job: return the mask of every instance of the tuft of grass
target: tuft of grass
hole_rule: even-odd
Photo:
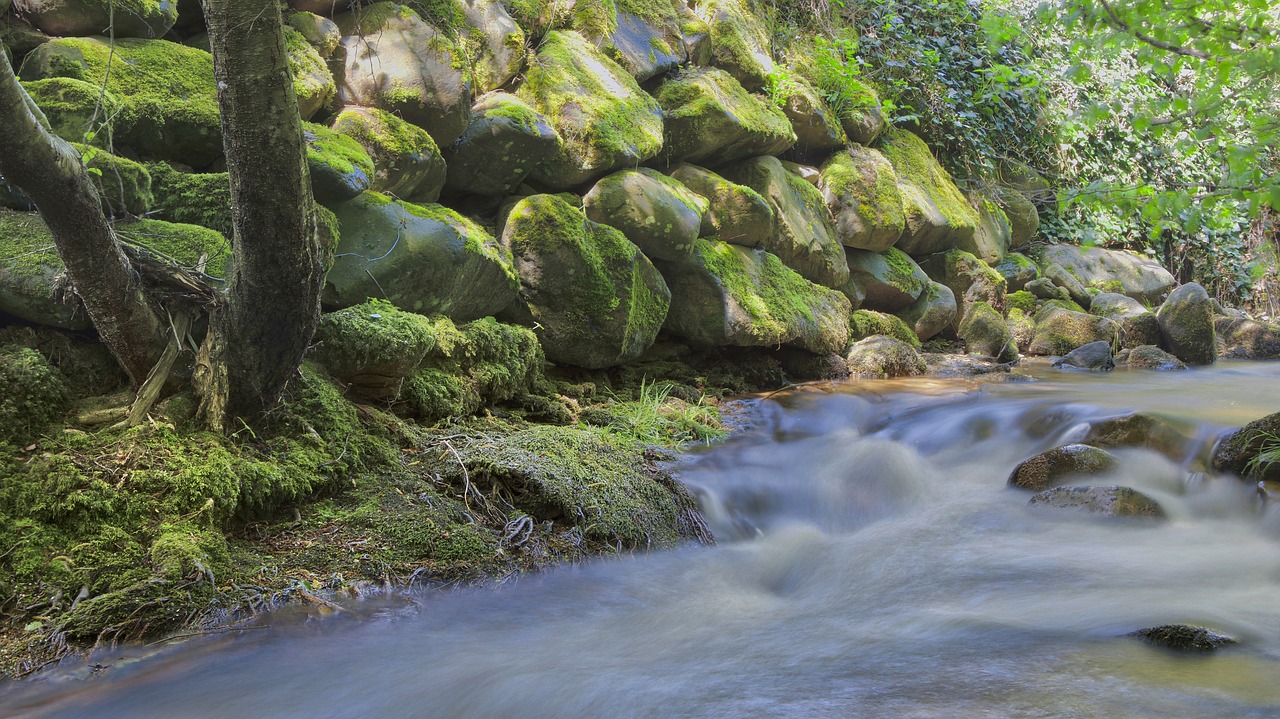
[[[646,443],[675,446],[697,443],[709,444],[725,437],[727,432],[722,423],[718,409],[705,401],[701,396],[695,404],[671,395],[675,383],[649,380],[645,377],[641,382],[637,399],[628,401],[617,401],[608,407],[608,422],[604,429],[613,434]]]

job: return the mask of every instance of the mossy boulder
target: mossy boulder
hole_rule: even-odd
[[[1187,365],[1173,355],[1161,349],[1158,345],[1150,344],[1144,344],[1133,348],[1128,352],[1125,363],[1132,369],[1155,370],[1159,371],[1180,370],[1187,370]]]
[[[841,124],[840,117],[833,111],[815,88],[801,75],[792,71],[778,69],[770,78],[769,96],[772,101],[779,106],[790,123],[797,141],[787,156],[800,161],[819,163],[834,151],[847,147],[850,142]]]
[[[473,107],[471,120],[461,137],[443,153],[448,167],[446,186],[451,193],[471,193],[489,196],[501,196],[515,191],[534,169],[558,156],[562,140],[546,118],[517,97],[507,93],[495,92],[481,97]]]
[[[1206,290],[1197,283],[1188,283],[1172,291],[1156,313],[1159,326],[1162,346],[1188,365],[1210,365],[1216,360],[1217,352],[1212,302]]]
[[[670,71],[687,62],[689,53],[683,38],[681,10],[684,3],[679,0],[597,0],[593,2],[580,2],[573,5],[572,28],[590,40],[605,54],[639,81],[643,81]]]
[[[884,251],[878,252],[846,248],[845,252],[850,273],[850,281],[859,287],[863,295],[862,306],[870,310],[893,312],[903,309],[917,300],[930,283],[929,277],[909,256],[895,248],[891,247]]]
[[[1280,329],[1275,325],[1246,318],[1219,315],[1214,318],[1215,333],[1221,346],[1220,356],[1235,359],[1268,360],[1280,359]]]
[[[1001,362],[1008,362],[1018,359],[1017,345],[1010,330],[1006,324],[1003,316],[984,301],[975,301],[967,304],[964,315],[958,325],[957,334],[965,343],[968,353],[991,357]]]
[[[1044,307],[1035,316],[1035,331],[1027,349],[1028,354],[1062,356],[1079,347],[1091,342],[1104,341],[1113,346],[1118,342],[1118,326],[1108,319],[1057,307]]]
[[[769,36],[762,23],[762,15],[746,0],[701,0],[695,7],[696,15],[710,27],[711,54],[710,64],[729,73],[748,90],[757,91],[765,87],[768,77],[776,69],[771,54]]]
[[[113,227],[119,239],[142,247],[153,252],[163,259],[176,263],[190,270],[198,271],[209,279],[222,280],[227,279],[231,260],[231,245],[227,237],[218,232],[201,226],[150,219],[137,219],[124,222],[114,222]]]
[[[685,163],[669,168],[668,175],[708,201],[708,207],[703,216],[699,237],[713,237],[727,243],[753,248],[767,245],[775,233],[776,219],[771,205],[762,195],[749,187],[734,183],[704,168]]]
[[[552,195],[535,195],[521,200],[509,214],[502,240],[515,254],[520,280],[521,306],[514,311],[518,317],[533,324],[549,360],[589,368],[604,368],[634,360],[652,344],[666,317],[672,296],[663,278],[647,257],[618,230],[586,219],[581,210]]]
[[[373,167],[370,189],[399,197],[413,203],[431,203],[438,200],[446,178],[446,163],[431,135],[424,130],[388,112],[374,108],[349,107],[342,110],[331,122],[331,129],[354,140],[371,159]]]
[[[390,402],[398,398],[403,380],[413,372],[429,350],[435,346],[434,322],[427,317],[403,311],[384,300],[370,300],[364,303],[323,315],[317,328],[311,357],[349,387],[349,391],[361,399]]]
[[[878,92],[873,87],[854,78],[843,78],[841,94],[847,103],[838,111],[843,129],[852,142],[866,146],[876,141],[888,127],[888,120],[884,113]]]
[[[171,222],[196,225],[212,229],[228,237],[232,234],[230,187],[228,173],[193,173],[181,172],[166,163],[153,163],[146,166],[151,179],[153,218]]]
[[[1154,345],[1160,342],[1159,324],[1154,314],[1138,301],[1125,295],[1113,293],[1101,293],[1093,297],[1089,309],[1091,314],[1107,318],[1117,323],[1119,330],[1120,348],[1133,348],[1143,345]]]
[[[589,219],[618,229],[652,260],[679,260],[690,255],[694,249],[693,241],[698,238],[703,216],[709,203],[677,181],[647,167],[636,170],[623,170],[609,175],[599,181],[583,198],[584,212]]]
[[[1056,264],[1048,264],[1043,267],[1044,278],[1050,280],[1057,286],[1067,291],[1071,300],[1087,310],[1091,306],[1092,296],[1081,282],[1070,272],[1060,265]]]
[[[1043,267],[1054,264],[1060,265],[1087,288],[1093,287],[1109,292],[1124,294],[1145,303],[1154,304],[1161,302],[1176,283],[1172,275],[1155,261],[1127,251],[1111,250],[1098,247],[1079,247],[1071,245],[1045,245],[1029,253]]]
[[[846,247],[877,252],[887,250],[897,242],[905,228],[902,196],[899,189],[897,176],[891,164],[877,151],[853,144],[845,150],[834,154],[823,165],[819,186],[833,219],[837,240]]]
[[[1029,282],[1039,279],[1040,275],[1039,268],[1028,258],[1023,254],[1012,252],[1007,254],[999,262],[993,265],[994,269],[1006,278],[1007,292],[1012,293],[1023,290]]]
[[[420,314],[440,314],[462,321],[496,314],[515,301],[518,281],[510,253],[476,223],[440,205],[417,205],[370,191],[334,208],[341,234],[332,269],[328,273],[322,298],[325,305],[335,310],[359,304],[371,297],[385,298],[401,309]]]
[[[1009,223],[1009,235],[1008,248],[1015,249],[1026,246],[1037,234],[1040,222],[1036,205],[1021,192],[1011,188],[997,187],[993,193],[995,203],[1005,215]]]
[[[1214,450],[1212,462],[1215,469],[1249,479],[1274,481],[1280,479],[1280,461],[1275,461],[1274,453],[1280,433],[1280,413],[1274,413],[1250,422],[1240,429],[1227,433],[1220,437]]]
[[[1076,304],[1071,299],[1069,291],[1061,287],[1048,278],[1043,277],[1027,282],[1024,287],[1026,292],[1038,299],[1045,300],[1056,300],[1067,301]]]
[[[547,118],[562,140],[557,152],[537,166],[531,175],[533,179],[552,189],[570,188],[615,170],[634,166],[656,156],[663,146],[662,112],[657,102],[642,90],[630,75],[576,32],[554,31],[547,34],[530,63],[525,82],[517,92],[518,96]]]
[[[31,81],[59,77],[81,80],[96,88],[101,86],[120,104],[114,123],[116,145],[141,156],[182,162],[193,167],[205,167],[222,155],[222,139],[211,55],[205,51],[162,40],[118,39],[113,42],[103,37],[58,38],[39,46],[26,57],[19,72],[23,80]]]
[[[958,307],[952,290],[945,285],[930,281],[917,299],[913,303],[893,313],[904,321],[921,340],[929,340],[955,324]]]
[[[891,314],[867,310],[856,310],[851,315],[849,321],[851,340],[858,341],[878,335],[887,336],[918,349],[920,345],[920,338],[916,336],[911,327],[900,318]]]
[[[353,138],[318,124],[304,123],[303,132],[312,188],[316,201],[328,206],[335,205],[353,199],[372,187],[374,174],[374,162],[362,146]]]
[[[970,198],[970,204],[977,208],[978,220],[974,234],[970,237],[962,237],[956,241],[956,248],[967,251],[991,265],[997,265],[1003,258],[1012,244],[1011,237],[1011,223],[1004,211],[989,197],[977,195]]]
[[[348,9],[351,5],[355,4],[355,0],[286,0],[288,6],[296,10],[328,17],[336,13],[340,13]]]
[[[434,421],[471,415],[488,406],[525,396],[534,391],[541,378],[545,358],[539,343],[532,330],[484,318],[457,326],[445,317],[431,321],[429,329],[434,341],[401,391],[402,403],[398,409],[420,420]]]
[[[504,86],[519,74],[525,67],[527,36],[510,14],[502,0],[454,0],[460,7],[465,26],[449,28],[463,37],[462,46],[469,60],[471,73],[477,92],[488,92]]]
[[[824,199],[818,189],[802,178],[788,171],[778,159],[773,157],[758,157],[726,168],[720,173],[729,180],[752,188],[768,201],[777,220],[774,234],[765,248],[810,281],[827,287],[838,288],[848,280],[849,271],[843,248],[835,237]]]
[[[1058,447],[1045,451],[1018,464],[1008,479],[1009,486],[1027,490],[1040,491],[1061,485],[1079,478],[1093,476],[1112,471],[1117,466],[1117,459],[1111,453],[1097,447],[1077,443]]]
[[[69,395],[65,380],[43,355],[32,349],[12,344],[0,344],[0,447],[6,442],[21,442],[32,438],[51,422],[59,418],[66,411]]]
[[[332,104],[336,97],[336,84],[325,58],[307,39],[304,35],[287,24],[283,29],[285,37],[289,67],[293,78],[299,113],[303,120],[309,120],[322,109]]]
[[[921,255],[945,251],[973,241],[979,220],[978,214],[935,158],[923,140],[908,131],[895,129],[884,132],[880,141],[880,150],[892,165],[897,176],[904,206],[905,228],[897,246],[908,254]]]
[[[751,346],[772,347],[784,344],[793,345],[817,354],[840,353],[846,348],[849,338],[848,318],[851,310],[848,300],[838,292],[814,284],[787,267],[775,256],[762,250],[753,250],[710,239],[698,239],[692,256],[682,261],[661,263],[660,268],[671,289],[672,307],[665,324],[665,330],[703,346]]]
[[[952,250],[947,252],[928,256],[920,260],[920,265],[930,279],[948,286],[953,292],[959,306],[957,323],[952,329],[958,329],[958,323],[965,317],[969,305],[975,302],[986,302],[998,313],[1004,314],[1007,285],[1004,276],[970,253],[960,250]]]
[[[1133,413],[1118,417],[1092,422],[1087,433],[1082,441],[1091,446],[1108,449],[1115,448],[1144,448],[1156,451],[1176,462],[1183,462],[1193,445],[1189,438],[1165,420],[1145,413]]]
[[[1059,487],[1041,492],[1030,499],[1029,504],[1073,509],[1090,513],[1114,517],[1137,517],[1155,519],[1165,519],[1166,515],[1157,502],[1149,496],[1127,487],[1117,486],[1106,487]]]
[[[670,75],[654,92],[663,113],[664,142],[663,155],[669,163],[682,161],[715,167],[754,156],[779,154],[794,144],[796,137],[785,114],[762,97],[749,94],[729,73],[713,68],[693,68]]]
[[[1112,353],[1112,345],[1105,341],[1095,341],[1081,346],[1073,350],[1052,363],[1054,368],[1075,369],[1093,371],[1112,371],[1115,367],[1114,357]]]
[[[23,88],[45,115],[52,133],[70,142],[85,142],[99,148],[105,148],[110,138],[100,126],[105,119],[120,114],[121,104],[111,92],[85,81],[66,77],[51,77],[46,79],[22,82]]]
[[[102,200],[103,210],[110,218],[129,215],[138,216],[144,215],[153,205],[152,181],[149,171],[141,164],[86,145],[72,144],[80,152],[90,173],[90,180],[95,185]]]
[[[924,359],[912,345],[891,337],[880,335],[874,335],[853,344],[845,358],[848,369],[851,374],[861,377],[886,378],[922,375],[928,370],[927,365]]]
[[[73,37],[95,35],[110,27],[116,38],[161,38],[176,24],[178,17],[178,3],[174,0],[34,0],[21,3],[22,16],[40,31],[53,36]]]
[[[473,98],[471,84],[463,71],[465,56],[445,31],[430,26],[410,6],[378,1],[334,18],[343,36],[332,65],[337,85],[338,104],[373,107],[390,112],[426,130],[441,148],[450,144],[466,129]]]
[[[518,509],[539,522],[551,521],[577,527],[585,539],[627,549],[672,547],[682,540],[709,539],[698,527],[705,527],[694,502],[684,487],[664,473],[648,470],[642,445],[612,436],[602,429],[538,426],[505,435],[500,443],[474,442],[458,445],[461,466],[453,471],[459,475],[465,470],[469,481],[483,492],[501,491]],[[461,486],[463,477],[448,476]]]
[[[317,50],[321,58],[327,59],[332,56],[340,44],[342,35],[337,25],[329,18],[312,12],[300,10],[295,12],[286,12],[285,17],[286,24],[296,32],[300,33],[304,40]],[[332,6],[338,6],[342,4],[331,0]]]

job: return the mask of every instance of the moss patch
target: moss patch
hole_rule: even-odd
[[[0,344],[0,444],[6,441],[22,442],[30,438],[65,412],[68,395],[66,384],[62,376],[40,353],[28,348],[9,344]]]
[[[853,312],[850,319],[851,337],[855,342],[876,335],[883,335],[905,343],[916,349],[920,348],[921,342],[912,329],[900,318],[895,315],[867,310],[858,310]]]
[[[155,220],[135,220],[127,223],[118,223],[115,228],[122,239],[147,248],[167,259],[190,269],[203,268],[203,273],[211,277],[221,279],[226,278],[231,255],[228,239],[219,233],[203,227]]]
[[[229,178],[228,173],[188,173],[175,170],[165,162],[146,165],[152,181],[154,215],[156,219],[177,223],[196,225],[214,230],[229,238],[233,233]]]

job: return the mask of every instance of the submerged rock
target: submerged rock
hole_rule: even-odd
[[[1144,413],[1135,413],[1125,416],[1091,423],[1088,433],[1082,441],[1086,444],[1102,448],[1133,447],[1142,447],[1157,451],[1176,461],[1181,461],[1186,455],[1190,443],[1189,439],[1171,425],[1163,420]]]
[[[1088,370],[1107,371],[1115,370],[1115,364],[1111,350],[1111,345],[1105,341],[1096,341],[1078,347],[1059,359],[1053,362],[1052,367],[1073,368]]]
[[[1167,649],[1184,652],[1210,652],[1222,647],[1238,643],[1235,638],[1204,627],[1178,624],[1141,629],[1126,635],[1140,639],[1149,644]]]
[[[1173,355],[1166,352],[1155,345],[1147,344],[1135,347],[1128,352],[1126,363],[1130,368],[1163,371],[1187,369],[1187,365]]]
[[[1008,479],[1008,485],[1023,489],[1042,490],[1062,484],[1076,477],[1097,475],[1115,469],[1116,457],[1105,450],[1085,444],[1070,444],[1049,450],[1024,461],[1018,465]]]
[[[1029,501],[1029,505],[1044,505],[1061,508],[1068,508],[1115,517],[1140,517],[1164,519],[1166,515],[1157,503],[1146,495],[1127,487],[1113,486],[1109,487],[1060,487],[1044,491],[1032,497]]]

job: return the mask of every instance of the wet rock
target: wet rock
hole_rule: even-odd
[[[1060,487],[1044,491],[1032,497],[1028,503],[1032,505],[1044,505],[1061,508],[1068,508],[1115,517],[1140,517],[1164,519],[1166,515],[1157,503],[1149,497],[1128,487],[1113,486],[1109,487]]]
[[[992,266],[995,270],[1005,277],[1007,285],[1007,292],[1013,293],[1024,289],[1028,283],[1037,279],[1041,276],[1038,267],[1024,255],[1017,253],[1007,253],[1003,259]]]
[[[1094,475],[1113,470],[1117,459],[1107,451],[1085,444],[1071,444],[1049,450],[1024,461],[1018,465],[1008,479],[1008,484],[1013,487],[1039,491],[1062,484],[1076,477]]]
[[[1140,447],[1155,450],[1176,461],[1182,461],[1188,450],[1191,441],[1175,428],[1163,420],[1143,413],[1136,413],[1130,415],[1092,423],[1088,433],[1082,441],[1086,444],[1101,448]]]
[[[789,121],[779,108],[748,92],[728,73],[714,68],[697,68],[679,72],[667,78],[654,93],[663,112],[664,156],[670,162],[686,162],[717,166],[756,156],[777,154],[789,148],[797,140]]]
[[[1092,314],[1110,319],[1118,324],[1121,347],[1132,348],[1142,345],[1154,345],[1160,342],[1159,324],[1154,314],[1138,301],[1125,295],[1114,293],[1101,293],[1093,297],[1089,310]]]
[[[1233,359],[1268,360],[1280,359],[1280,330],[1277,326],[1245,318],[1225,316],[1216,316],[1214,320],[1214,329],[1221,347],[1220,356]]]
[[[1155,345],[1145,344],[1134,348],[1127,353],[1126,363],[1130,368],[1163,371],[1187,369],[1187,365],[1173,355],[1166,352]]]
[[[895,313],[901,319],[910,327],[921,340],[927,340],[936,336],[952,325],[956,318],[957,306],[953,291],[945,285],[930,281],[916,301]]]
[[[1189,283],[1174,290],[1156,313],[1161,335],[1161,345],[1188,365],[1205,365],[1214,363],[1217,355],[1212,303],[1205,289],[1197,283]]]
[[[850,273],[850,281],[856,283],[864,295],[862,306],[871,310],[893,312],[907,307],[918,299],[930,283],[929,276],[907,255],[893,247],[881,252],[873,252],[855,249],[846,249],[845,253]]]
[[[1280,413],[1275,413],[1250,422],[1240,429],[1223,435],[1214,451],[1213,466],[1220,471],[1231,472],[1239,476],[1262,480],[1280,480],[1280,461],[1263,461],[1269,453],[1280,447],[1276,438],[1280,436]]]
[[[1110,371],[1116,367],[1111,351],[1111,345],[1103,340],[1086,344],[1073,350],[1066,355],[1053,362],[1052,367],[1075,368],[1087,370]]]
[[[881,335],[875,335],[855,343],[847,353],[846,360],[850,372],[858,376],[884,378],[919,375],[927,372],[927,365],[916,349],[909,344],[893,338]]]
[[[772,207],[764,197],[749,187],[731,182],[717,174],[696,165],[681,163],[667,171],[671,177],[708,201],[709,206],[701,221],[700,236],[714,238],[727,243],[752,248],[765,246],[774,234],[776,221]]]
[[[1050,264],[1044,268],[1044,277],[1050,280],[1059,287],[1067,291],[1070,299],[1086,309],[1090,307],[1092,299],[1082,283],[1062,266],[1057,264]]]
[[[690,255],[694,249],[694,240],[698,238],[703,215],[709,203],[677,181],[647,167],[636,170],[623,170],[609,175],[600,180],[583,198],[584,212],[589,219],[617,228],[652,260],[679,260]]]
[[[1035,331],[1027,350],[1029,354],[1063,356],[1075,349],[1089,343],[1101,341],[1110,346],[1116,342],[1118,328],[1111,320],[1065,309],[1054,307],[1041,310],[1035,317]]]
[[[890,248],[897,242],[905,227],[902,198],[896,174],[891,164],[877,151],[854,144],[844,151],[835,153],[822,166],[822,174],[819,186],[833,219],[837,239],[846,247],[875,252],[882,252]]]
[[[994,374],[1008,374],[1011,368],[1009,363],[1003,363],[991,358],[983,358],[978,356],[934,353],[922,353],[928,368],[928,374],[932,376],[950,378],[960,378],[975,377]]]
[[[1126,635],[1140,639],[1149,644],[1163,648],[1183,652],[1210,652],[1222,647],[1238,643],[1235,638],[1204,627],[1178,624],[1141,629]]]

